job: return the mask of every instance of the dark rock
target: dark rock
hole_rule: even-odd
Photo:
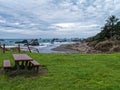
[[[29,42],[26,40],[22,40],[24,41],[17,41],[15,42],[16,44],[19,43],[27,44]]]
[[[22,43],[28,43],[28,41],[27,40],[23,40]]]
[[[35,46],[39,46],[39,44],[38,39],[32,39],[29,43],[29,45]]]

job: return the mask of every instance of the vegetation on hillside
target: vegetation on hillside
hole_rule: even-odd
[[[101,32],[94,36],[87,39],[86,40],[88,43],[89,41],[88,45],[94,47],[94,49],[101,50],[99,51],[106,52],[120,52],[120,22],[119,17],[118,19],[117,17],[113,15],[111,16],[107,19],[105,24],[104,27],[103,26]]]
[[[99,42],[100,41],[108,40],[109,39],[114,40],[112,39],[116,40],[120,40],[120,22],[118,18],[115,16],[113,15],[111,16],[107,19],[105,24],[104,27],[103,26],[101,32],[96,35],[96,36],[88,38],[87,40],[90,41],[95,41],[95,40]]]

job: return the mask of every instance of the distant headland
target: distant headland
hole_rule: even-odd
[[[108,20],[107,18],[105,25],[100,29],[102,29],[101,32],[96,35],[92,37],[90,37],[86,39],[79,43],[69,44],[70,45],[65,45],[64,48],[67,48],[75,50],[79,52],[80,53],[107,53],[120,52],[120,22],[119,18],[115,17],[117,16],[111,15],[113,16],[108,17]],[[57,48],[54,50],[58,50]],[[62,45],[61,47],[63,47]],[[58,48],[60,48],[59,46]]]

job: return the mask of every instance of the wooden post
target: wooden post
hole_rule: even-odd
[[[0,53],[2,49],[1,43],[0,44]]]
[[[5,53],[5,44],[3,44],[3,53]]]
[[[1,45],[1,41],[0,44],[0,48],[2,48]]]
[[[30,46],[29,48],[29,43],[27,41],[27,46],[30,53],[31,53]]]
[[[20,49],[20,44],[18,44],[18,52],[20,53],[21,52]]]

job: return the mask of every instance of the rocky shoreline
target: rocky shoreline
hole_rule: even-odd
[[[68,44],[64,44],[52,49],[52,50],[57,51],[62,51],[66,53],[100,53],[100,51],[96,50],[92,47],[88,46],[88,43],[84,42],[85,43],[80,43]]]
[[[55,48],[51,49],[51,50],[60,52],[65,53],[78,53],[80,52],[71,48],[68,48],[69,45],[72,45],[70,44],[63,44]]]

